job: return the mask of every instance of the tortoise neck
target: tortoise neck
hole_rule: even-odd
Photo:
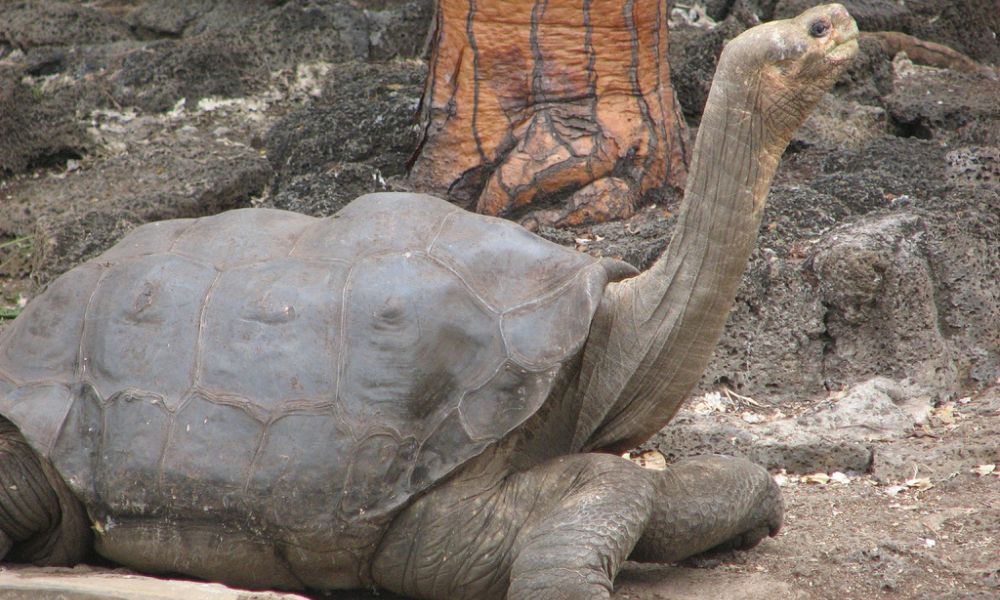
[[[635,284],[643,290],[643,311],[651,325],[660,329],[664,357],[657,360],[684,374],[678,383],[687,390],[694,386],[707,364],[723,329],[757,238],[768,191],[788,139],[779,139],[764,121],[764,116],[755,104],[755,86],[723,84],[715,87],[696,140],[692,167],[677,224],[668,247],[650,269]]]
[[[790,136],[779,136],[767,124],[755,100],[757,86],[737,85],[722,81],[714,85],[695,144],[694,156],[677,224],[668,247],[641,279],[660,284],[651,286],[663,292],[654,299],[657,306],[679,302],[691,304],[693,295],[709,294],[708,303],[700,303],[706,314],[720,313],[719,299],[724,299],[727,307],[732,301],[756,239],[770,185]],[[695,323],[703,322],[703,318],[694,318]]]
[[[755,241],[769,187],[790,134],[781,140],[768,126],[756,104],[757,86],[750,82],[732,82],[717,74],[696,140],[693,161],[678,222],[667,249],[647,272],[609,288],[611,320],[603,333],[625,356],[617,358],[625,373],[611,381],[606,376],[586,377],[585,388],[597,381],[600,390],[586,390],[615,400],[584,448],[591,449],[626,450],[650,437],[672,418],[705,369],[723,329]],[[613,343],[614,337],[629,338]],[[623,324],[630,334],[619,331]]]

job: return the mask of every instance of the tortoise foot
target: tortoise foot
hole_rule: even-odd
[[[782,525],[783,507],[780,489],[765,469],[747,460],[717,455],[707,455],[679,461],[664,471],[650,471],[658,491],[652,517],[630,559],[642,562],[672,562],[705,552],[751,548],[768,536],[775,536]]]
[[[402,595],[424,598],[449,598],[457,600],[609,600],[615,576],[649,519],[655,488],[642,469],[612,454],[577,454],[555,459],[485,486],[479,476],[445,486],[420,499],[398,519],[383,540],[372,570],[377,584]]]

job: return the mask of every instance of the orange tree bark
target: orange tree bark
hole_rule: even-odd
[[[437,193],[478,212],[546,224],[570,225],[630,216],[638,205],[670,187],[683,188],[688,156],[686,129],[670,84],[667,56],[667,0],[438,0],[429,76],[422,101],[423,139],[409,174],[414,188]]]

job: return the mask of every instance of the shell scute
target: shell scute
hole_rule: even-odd
[[[239,209],[195,220],[178,235],[171,247],[171,252],[197,260],[210,261],[217,269],[227,269],[238,265],[285,257],[290,253],[304,228],[313,221],[309,216],[272,209]]]
[[[154,512],[162,497],[159,482],[160,463],[169,432],[172,416],[158,400],[119,392],[104,403],[103,412],[102,434],[93,487],[95,494],[111,504],[120,507],[122,513],[147,514]]]
[[[418,446],[417,441],[411,437],[401,439],[395,434],[388,431],[368,434],[351,449],[350,474],[344,485],[344,492],[339,507],[341,516],[346,519],[361,519],[365,513],[384,513],[385,507],[397,507],[409,497],[409,490],[397,484],[405,480],[413,466]]]
[[[5,331],[0,340],[0,369],[14,380],[26,382],[40,381],[69,383],[73,380],[78,367],[78,354],[86,309],[104,270],[92,264],[74,269],[51,283],[44,294],[30,303],[18,318]]]
[[[505,354],[497,316],[478,303],[458,279],[424,254],[379,254],[358,262],[345,294],[345,350],[338,354],[342,363],[339,396],[348,419],[353,423],[378,422],[399,431],[411,431],[421,440],[426,433],[422,428],[439,417],[439,411],[453,408],[464,391],[487,379]]]
[[[518,363],[529,368],[542,369],[558,363],[579,350],[588,333],[590,326],[589,316],[593,314],[601,298],[589,281],[601,281],[604,277],[604,270],[599,264],[593,264],[577,272],[577,276],[551,292],[510,310],[503,315],[502,330],[511,355]]]
[[[474,440],[462,422],[457,408],[444,413],[444,416],[428,434],[417,452],[412,469],[409,474],[408,489],[416,491],[425,489],[438,481],[467,459],[477,455],[489,445],[487,440]]]
[[[500,219],[458,212],[444,222],[430,249],[431,255],[452,267],[475,292],[497,311],[503,312],[537,299],[575,278],[580,270],[596,262],[592,257],[564,248],[535,236],[519,225]]]
[[[354,262],[370,254],[424,251],[431,241],[439,224],[447,215],[459,211],[456,207],[440,199],[417,194],[393,193],[363,195],[331,217],[316,221],[303,232],[291,256],[309,259]]]
[[[46,453],[52,449],[75,398],[69,386],[56,383],[40,382],[16,387],[4,395],[4,416],[19,425],[23,434]]]
[[[176,219],[172,220],[151,222],[141,225],[132,230],[114,246],[103,253],[99,258],[106,263],[114,263],[125,259],[152,254],[160,254],[169,252],[180,235],[197,221],[194,219]]]
[[[284,415],[270,423],[254,462],[247,484],[247,494],[258,499],[260,509],[275,522],[280,522],[291,531],[309,531],[334,518],[341,499],[351,462],[345,458],[351,456],[355,442],[351,428],[329,410]],[[317,439],[326,442],[318,448]]]
[[[533,414],[535,409],[532,404],[551,387],[557,368],[552,368],[542,372],[531,372],[512,362],[505,362],[497,371],[492,378],[479,387],[466,393],[460,402],[458,412],[463,427],[472,440],[491,442],[498,439],[498,432],[510,431],[524,420],[526,414]]]
[[[88,506],[97,506],[97,498],[94,492],[99,455],[104,428],[104,413],[101,400],[92,387],[87,385],[74,385],[72,392],[72,401],[64,418],[53,448],[47,454],[67,483]],[[12,419],[25,431],[25,426],[30,426],[33,421],[26,419]],[[46,415],[42,421],[55,421],[52,415]],[[40,446],[32,436],[25,434],[29,441]],[[5,408],[4,415],[9,414]]]
[[[276,410],[293,399],[330,400],[331,391],[336,389],[336,363],[334,355],[340,348],[341,297],[346,271],[345,266],[313,264],[285,258],[239,267],[223,272],[215,284],[204,311],[202,336],[204,347],[200,357],[198,385],[212,392],[245,398],[267,411]]]
[[[127,389],[143,390],[164,398],[171,410],[193,383],[196,363],[201,349],[199,340],[202,310],[207,295],[218,275],[214,269],[171,254],[142,256],[117,263],[109,267],[89,305],[81,343],[81,377],[93,384],[103,398],[108,398],[119,391]]]
[[[200,514],[204,517],[226,515],[235,505],[244,505],[243,491],[250,474],[252,461],[260,444],[265,427],[251,412],[195,393],[177,413],[163,452],[163,469],[159,472],[162,488],[161,497],[171,498],[170,510],[180,515]],[[154,474],[156,465],[150,464]]]

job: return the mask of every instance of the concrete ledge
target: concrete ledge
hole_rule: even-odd
[[[124,570],[113,570],[82,566],[73,568],[39,567],[4,565],[0,569],[0,600],[239,600],[308,600],[304,596],[288,593],[247,591],[227,587],[222,585],[190,581],[161,579],[133,574]]]

